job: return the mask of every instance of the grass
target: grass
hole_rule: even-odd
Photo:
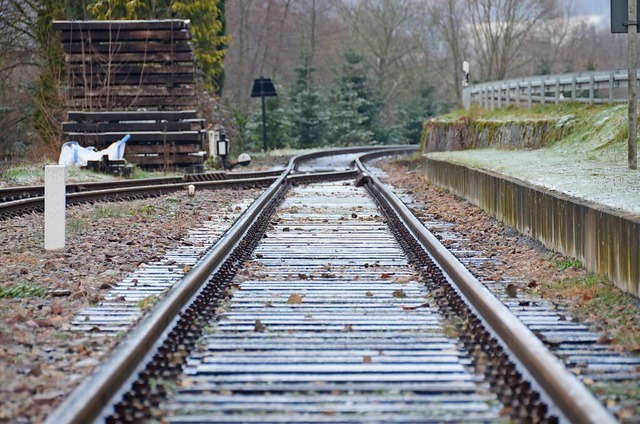
[[[559,282],[551,283],[545,283],[543,287],[543,297],[549,299],[555,299],[566,302],[569,306],[571,314],[579,318],[594,323],[598,329],[612,339],[612,344],[621,346],[630,351],[640,353],[640,323],[639,300],[628,294],[624,293],[616,287],[605,276],[590,273],[583,277],[565,279]]]
[[[125,203],[107,203],[103,204],[95,204],[87,215],[69,217],[66,224],[67,230],[69,234],[81,234],[85,232],[97,221],[104,218],[120,218],[130,216],[135,214],[135,209]]]
[[[13,165],[7,168],[0,170],[0,180],[10,186],[33,185],[40,185],[44,184],[44,170],[47,163],[37,163],[29,164],[25,163],[23,164]],[[114,180],[113,176],[105,174],[93,172],[85,168],[66,167],[67,179],[68,183]],[[180,175],[173,172],[167,173],[162,171],[154,172],[144,170],[138,167],[134,166],[130,179],[137,179],[154,178],[175,175]]]
[[[157,303],[159,299],[158,296],[152,295],[151,295],[137,302],[136,306],[143,310],[148,310]]]
[[[557,259],[555,262],[556,268],[561,271],[563,271],[571,268],[575,269],[579,269],[582,268],[582,263],[578,260],[574,258],[564,257],[560,259]]]
[[[18,284],[6,287],[0,287],[0,298],[8,298],[15,299],[22,298],[45,297],[49,289],[32,283],[20,283]]]

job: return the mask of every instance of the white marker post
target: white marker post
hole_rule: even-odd
[[[66,169],[64,165],[47,165],[45,168],[45,201],[44,214],[45,218],[44,229],[44,248],[47,250],[59,250],[64,249],[65,245],[66,217],[65,209],[66,205]]]

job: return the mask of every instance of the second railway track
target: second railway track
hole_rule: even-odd
[[[304,186],[301,177],[280,177],[204,258],[137,328],[96,376],[83,384],[49,418],[49,422],[85,422],[103,417],[109,422],[136,422],[147,418],[175,422],[494,422],[502,418],[536,422],[552,422],[565,419],[575,422],[614,422],[606,410],[512,314],[471,276],[374,177],[362,173],[355,183],[352,171],[340,174],[309,175]]]

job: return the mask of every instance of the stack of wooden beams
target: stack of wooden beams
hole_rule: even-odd
[[[127,133],[132,135],[127,145],[125,158],[133,163],[149,167],[163,166],[173,168],[197,165],[204,162],[203,150],[205,138],[204,121],[197,118],[196,79],[195,61],[188,20],[147,20],[143,21],[54,21],[53,28],[59,32],[64,51],[67,74],[67,86],[68,122],[62,123],[66,141],[74,140],[85,146],[92,145],[101,150]]]

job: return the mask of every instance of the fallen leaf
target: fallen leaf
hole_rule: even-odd
[[[405,291],[401,289],[397,290],[395,290],[392,294],[393,297],[396,298],[406,298],[407,296]]]
[[[613,340],[613,339],[609,337],[605,334],[604,334],[600,336],[597,341],[598,344],[610,344]]]
[[[382,273],[380,276],[381,279],[388,279],[390,278],[390,274],[388,273]]]
[[[267,327],[262,324],[260,320],[256,319],[258,320],[255,320],[254,329],[255,332],[263,332],[268,330]]]
[[[367,355],[366,355],[362,357],[364,358],[363,359],[362,363],[365,364],[370,364],[372,363],[372,359],[371,356]]]
[[[302,302],[302,297],[301,295],[297,293],[294,293],[290,295],[287,301],[288,304],[301,304]]]
[[[342,331],[347,332],[352,332],[353,330],[352,325],[350,324],[345,324]]]
[[[370,291],[368,291],[367,293],[366,291],[366,296],[369,297],[375,296],[374,295],[374,293]]]
[[[417,308],[424,307],[429,307],[429,305],[428,303],[424,303],[416,306],[402,306],[403,310],[409,311],[412,310],[416,310]]]

